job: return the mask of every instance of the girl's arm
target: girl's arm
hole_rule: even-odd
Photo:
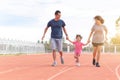
[[[89,44],[90,42],[90,41],[85,44],[83,45],[85,46]]]

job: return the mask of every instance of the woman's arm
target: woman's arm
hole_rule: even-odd
[[[89,43],[92,35],[93,33],[93,31],[91,31],[91,34],[90,32],[89,37],[87,43]]]
[[[83,45],[85,46],[89,44],[91,42],[89,41],[88,43],[88,40],[86,44]]]
[[[105,37],[107,41],[107,36],[108,32],[107,28],[105,27],[104,31],[105,29]]]

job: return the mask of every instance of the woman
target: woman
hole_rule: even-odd
[[[96,65],[96,67],[100,67],[99,60],[100,60],[101,48],[101,47],[104,43],[107,38],[107,29],[105,25],[103,25],[104,21],[104,19],[100,16],[96,16],[94,17],[95,23],[92,28],[91,31],[90,36],[89,34],[88,43],[90,40],[92,36],[92,43],[94,48],[93,55],[93,63],[92,61],[93,65]]]

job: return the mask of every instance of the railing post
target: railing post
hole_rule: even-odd
[[[116,46],[114,46],[114,53],[116,53]]]
[[[71,46],[67,45],[67,50],[68,54],[70,51],[70,47]]]
[[[102,46],[103,49],[102,50],[103,53],[105,53],[105,46]]]

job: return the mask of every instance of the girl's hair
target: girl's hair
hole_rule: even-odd
[[[82,39],[82,36],[78,34],[77,33],[76,38],[79,37]]]
[[[99,21],[103,24],[104,23],[104,19],[100,16],[99,15],[94,17],[94,19],[100,20]]]

